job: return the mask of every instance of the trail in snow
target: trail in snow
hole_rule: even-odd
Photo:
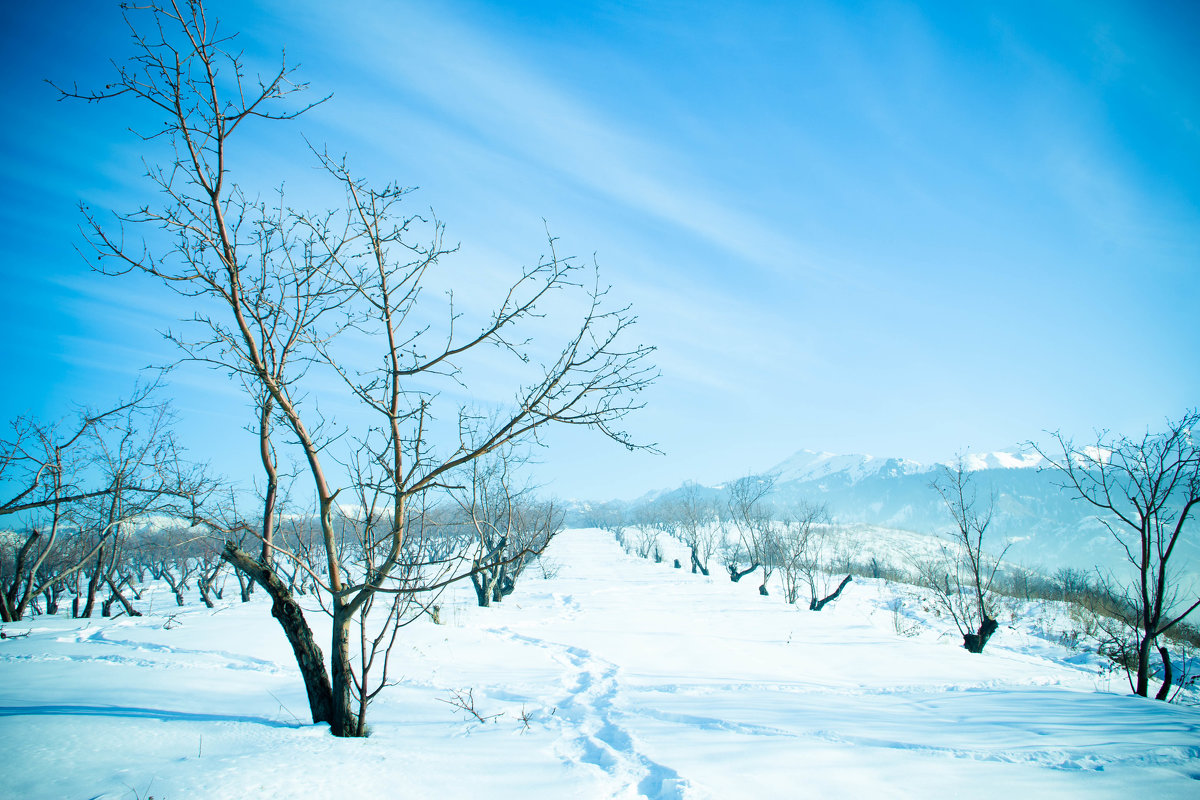
[[[636,796],[662,800],[675,800],[683,797],[688,784],[672,769],[651,759],[639,751],[631,736],[619,723],[621,713],[616,707],[619,688],[617,666],[595,656],[588,650],[516,633],[506,628],[492,630],[494,635],[546,651],[565,668],[561,682],[563,692],[556,698],[553,717],[559,724],[560,743],[557,749],[563,759],[572,763],[589,764],[605,772],[621,789],[614,797],[629,797],[628,787],[636,787]]]

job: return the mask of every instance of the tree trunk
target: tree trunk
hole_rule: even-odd
[[[505,583],[505,566],[501,564],[496,567],[495,574],[495,578],[492,585],[492,602],[502,602],[505,592],[503,591]]]
[[[970,652],[976,654],[982,653],[988,641],[998,628],[998,622],[985,614],[977,632],[964,635],[964,647]]]
[[[332,704],[331,732],[337,737],[356,737],[359,733],[359,718],[355,710],[352,697],[353,677],[350,661],[349,630],[352,617],[345,609],[344,605],[339,604],[334,606],[331,654]]]
[[[1159,645],[1158,650],[1163,666],[1163,671],[1162,684],[1154,699],[1162,701],[1168,701],[1173,681],[1173,672],[1172,665],[1167,648]]]
[[[226,561],[249,576],[264,589],[272,599],[272,616],[276,618],[289,641],[306,687],[313,723],[333,723],[333,695],[329,677],[325,667],[323,654],[315,641],[301,609],[287,588],[271,569],[254,559],[228,541],[221,555]]]
[[[111,605],[112,600],[116,600],[120,602],[128,616],[134,617],[138,616],[142,616],[141,612],[137,611],[123,594],[120,587],[109,578],[107,581],[109,587],[113,595],[109,600],[107,605]],[[105,616],[109,616],[106,612]]]
[[[1150,653],[1152,646],[1152,637],[1147,633],[1139,643],[1137,672],[1135,690],[1135,694],[1144,697],[1148,697],[1149,681],[1149,671]]]
[[[845,587],[852,579],[852,575],[848,574],[841,582],[835,591],[824,598],[819,600],[815,597],[811,598],[809,610],[813,611],[820,611],[829,603],[837,599]]]
[[[56,615],[59,610],[58,596],[60,591],[56,586],[51,586],[44,590],[44,594],[47,605],[47,615]]]
[[[489,607],[491,600],[491,591],[487,570],[472,572],[470,577],[477,596],[477,602],[479,607]]]
[[[238,581],[240,590],[241,602],[245,603],[250,601],[254,586],[254,582],[248,579],[243,572],[235,569],[235,575]]]
[[[103,567],[104,549],[103,544],[98,550],[94,569],[89,581],[87,591],[87,598],[84,609],[81,615],[84,618],[91,618],[94,609],[96,594]]]
[[[753,564],[745,570],[739,570],[736,564],[727,565],[729,572],[731,581],[737,583],[742,578],[756,570],[760,566],[757,564]]]

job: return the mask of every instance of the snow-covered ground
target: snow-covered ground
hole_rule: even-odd
[[[248,797],[575,798],[1116,797],[1194,798],[1200,795],[1200,710],[1130,697],[1122,675],[1113,675],[1100,660],[1053,643],[1053,611],[1003,627],[982,656],[967,654],[914,595],[876,581],[856,579],[837,603],[816,614],[756,594],[757,581],[698,576],[628,556],[603,532],[588,530],[561,534],[546,556],[558,575],[544,579],[533,566],[512,597],[492,610],[472,607],[470,586],[458,587],[441,606],[442,625],[425,619],[404,630],[393,669],[399,681],[371,707],[369,740],[339,740],[306,721],[305,696],[287,645],[260,593],[251,604],[176,607],[166,592],[146,596],[153,609],[144,617],[93,621],[40,617],[4,627],[11,638],[0,641],[0,796],[17,798],[243,798]],[[446,702],[469,691],[484,724]]]

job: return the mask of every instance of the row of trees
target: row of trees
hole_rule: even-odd
[[[70,590],[75,616],[91,617],[98,598],[107,594],[106,609],[116,602],[130,609],[124,589],[130,584],[133,533],[152,517],[190,517],[196,502],[208,495],[212,487],[202,470],[184,459],[173,434],[169,406],[151,401],[150,389],[142,389],[129,400],[105,411],[82,410],[74,420],[48,424],[26,416],[15,420],[0,443],[0,524],[9,529],[0,552],[0,621],[20,620],[41,598],[48,612],[57,611],[61,595]]]
[[[769,595],[768,582],[778,572],[786,602],[795,603],[807,592],[809,609],[819,611],[838,597],[852,577],[848,574],[857,556],[856,543],[832,522],[825,505],[803,503],[781,510],[769,502],[775,479],[768,475],[752,475],[739,479],[718,495],[691,484],[680,492],[626,512],[613,506],[600,509],[593,522],[615,534],[630,553],[663,560],[662,536],[686,545],[691,572],[709,576],[716,560],[733,582],[760,571],[759,594]],[[846,576],[837,580],[834,573]]]
[[[1129,670],[1131,689],[1147,697],[1154,654],[1160,658],[1162,679],[1158,699],[1168,698],[1174,673],[1166,637],[1188,635],[1181,626],[1200,605],[1193,545],[1191,562],[1184,539],[1200,498],[1200,445],[1194,435],[1200,414],[1193,410],[1167,425],[1166,431],[1135,439],[1101,432],[1094,443],[1079,445],[1060,434],[1053,435],[1058,451],[1037,450],[1061,477],[1060,487],[1095,508],[1131,568],[1123,573],[1064,569],[1051,583],[1057,590],[1048,594],[1095,608],[1104,651]],[[602,507],[593,522],[614,532],[632,553],[661,556],[657,535],[671,536],[687,546],[693,571],[709,575],[708,563],[718,553],[733,582],[761,569],[760,593],[767,594],[767,581],[777,572],[787,602],[794,604],[806,588],[810,609],[819,610],[838,596],[855,571],[879,574],[881,569],[855,563],[856,547],[830,522],[826,508],[805,504],[782,510],[771,506],[772,476],[747,476],[729,484],[720,494],[694,486],[632,510]],[[955,624],[969,653],[981,653],[997,630],[996,593],[1002,583],[1010,594],[1047,581],[1003,563],[1008,544],[988,539],[997,498],[980,495],[961,459],[956,465],[939,468],[929,486],[940,496],[953,524],[937,552],[904,557],[912,576],[903,576],[928,590],[942,612]]]
[[[0,535],[0,621],[14,622],[30,614],[56,614],[67,597],[73,617],[109,616],[117,604],[127,615],[138,616],[142,591],[152,580],[167,584],[180,607],[191,590],[209,607],[222,597],[227,579],[235,577],[242,601],[248,601],[255,585],[245,573],[231,569],[222,553],[226,540],[212,533],[213,520],[221,520],[220,529],[240,532],[239,546],[252,537],[249,525],[239,521],[237,495],[218,489],[199,466],[187,463],[175,442],[168,406],[153,402],[147,391],[100,414],[83,411],[72,424],[45,425],[30,418],[17,419],[0,443],[0,484],[6,489],[0,514],[9,529]],[[461,472],[462,484],[442,493],[441,503],[421,507],[406,524],[419,531],[423,552],[408,552],[405,568],[421,567],[422,581],[468,562],[482,607],[511,594],[524,569],[562,528],[563,515],[554,503],[537,499],[531,486],[515,484],[519,461],[509,449],[476,461]],[[271,535],[279,550],[289,554],[275,570],[289,593],[305,596],[318,588],[314,576],[320,571],[320,525],[313,515],[283,502]],[[361,543],[379,537],[387,524],[377,506],[363,502],[337,508],[333,517],[339,551],[363,558]],[[199,516],[208,524],[189,524]]]

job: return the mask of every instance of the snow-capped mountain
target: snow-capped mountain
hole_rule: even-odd
[[[988,453],[967,453],[962,456],[964,467],[969,471],[976,471],[992,469],[1035,469],[1049,466],[1048,461],[1035,451],[1017,447],[1010,450],[992,452]],[[950,465],[954,462],[949,460],[946,464]]]
[[[1016,447],[992,452],[963,454],[960,459],[970,476],[981,504],[994,497],[993,515],[989,535],[997,549],[1010,543],[1009,560],[1050,569],[1065,566],[1111,565],[1122,556],[1108,533],[1094,515],[1095,510],[1060,488],[1060,477],[1039,454]],[[824,503],[837,522],[876,525],[927,533],[945,533],[954,525],[941,497],[930,487],[940,467],[957,464],[959,456],[926,466],[910,459],[847,455],[801,450],[768,471],[776,476],[775,502],[785,505],[804,500]]]
[[[832,453],[803,449],[766,471],[776,477],[778,483],[820,480],[834,477],[852,484],[870,477],[898,477],[932,472],[942,465],[951,466],[958,462],[956,458],[928,465],[906,458],[883,458],[862,454],[837,455]],[[972,472],[995,469],[1027,469],[1047,466],[1046,460],[1040,455],[1017,446],[1011,449],[984,453],[967,453],[961,456],[965,470]]]
[[[838,475],[852,483],[870,476],[883,475],[893,477],[921,472],[926,469],[917,462],[901,458],[879,458],[862,454],[841,455],[802,449],[767,472],[774,475],[778,483],[818,480]]]

